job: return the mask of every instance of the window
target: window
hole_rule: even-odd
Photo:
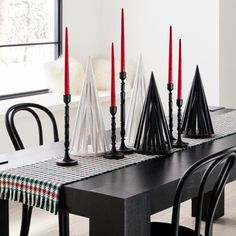
[[[4,98],[16,95],[24,94],[47,89],[47,81],[42,69],[45,62],[53,60],[61,54],[62,47],[61,42],[62,1],[63,0],[0,0],[0,84],[0,98]]]

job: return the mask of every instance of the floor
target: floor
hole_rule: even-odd
[[[214,224],[214,236],[236,236],[236,180],[234,182],[226,186],[226,212],[225,216],[218,220]],[[30,236],[58,236],[57,221],[57,216],[55,216],[39,209],[34,208],[33,213],[31,227],[30,232]],[[71,236],[88,236],[89,229],[88,226],[89,221],[87,218],[75,216],[71,215],[70,220],[71,224]],[[10,212],[10,236],[18,236],[20,224],[21,210],[18,203],[11,203]],[[194,223],[194,219],[190,215],[190,207],[191,201],[186,201],[188,202],[183,203],[181,209],[181,224],[189,227],[193,227]],[[171,215],[171,208],[166,210],[152,216],[152,220],[169,222]]]

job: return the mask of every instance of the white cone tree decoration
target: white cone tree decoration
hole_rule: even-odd
[[[126,143],[132,146],[134,145],[137,132],[141,115],[146,95],[147,90],[146,87],[145,76],[143,62],[141,54],[140,57],[138,66],[134,83],[130,102],[126,124]]]
[[[90,156],[97,155],[101,155],[109,150],[109,145],[106,134],[101,110],[100,105],[98,101],[97,91],[95,85],[94,75],[92,65],[90,57],[89,59],[86,71],[86,77],[84,83],[80,101],[77,112],[74,130],[71,142],[70,149],[70,153],[76,155]]]

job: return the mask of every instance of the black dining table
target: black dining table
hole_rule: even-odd
[[[89,236],[146,236],[150,235],[150,216],[155,213],[159,212],[172,206],[176,188],[178,181],[187,169],[198,160],[208,155],[236,145],[236,133],[223,138],[212,141],[184,150],[167,155],[163,157],[154,159],[83,180],[63,185],[62,189],[60,193],[59,206],[60,211],[87,217],[89,218]],[[0,155],[0,160],[7,159],[10,163],[0,165],[0,171],[19,165],[33,163],[40,160],[46,160],[50,158],[63,155],[64,147],[63,142],[59,142],[35,148],[31,148],[20,151]],[[4,200],[0,200],[0,236],[9,236],[9,216],[8,201]],[[192,215],[195,215],[196,200],[198,183],[198,177],[187,184],[187,188],[183,195],[183,201],[192,199]],[[224,195],[222,195],[215,217],[215,219],[224,215]],[[205,197],[206,204],[211,192],[211,184],[209,183]],[[236,179],[236,168],[234,167],[233,171],[228,181],[232,181]],[[225,113],[232,110],[227,109],[222,109],[216,113]]]

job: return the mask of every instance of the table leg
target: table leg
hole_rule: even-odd
[[[217,219],[223,216],[224,216],[224,209],[225,207],[224,202],[225,196],[225,192],[224,190],[221,196],[217,207],[216,210],[214,217],[214,219]],[[206,192],[204,196],[203,208],[202,215],[202,220],[206,221],[206,215],[208,207],[208,205],[211,195],[212,192]],[[196,216],[197,208],[197,198],[193,198],[192,201],[192,216],[194,217]]]
[[[4,200],[0,199],[0,235],[3,236],[9,236],[9,204],[7,200]]]
[[[126,200],[114,198],[110,199],[102,198],[96,200],[96,209],[92,210],[93,212],[92,216],[90,219],[90,236],[146,236],[150,235],[150,202],[149,197],[144,195],[140,197],[134,197],[130,199]]]
[[[69,236],[69,214],[67,212],[59,211],[58,214],[59,231],[59,236]]]

